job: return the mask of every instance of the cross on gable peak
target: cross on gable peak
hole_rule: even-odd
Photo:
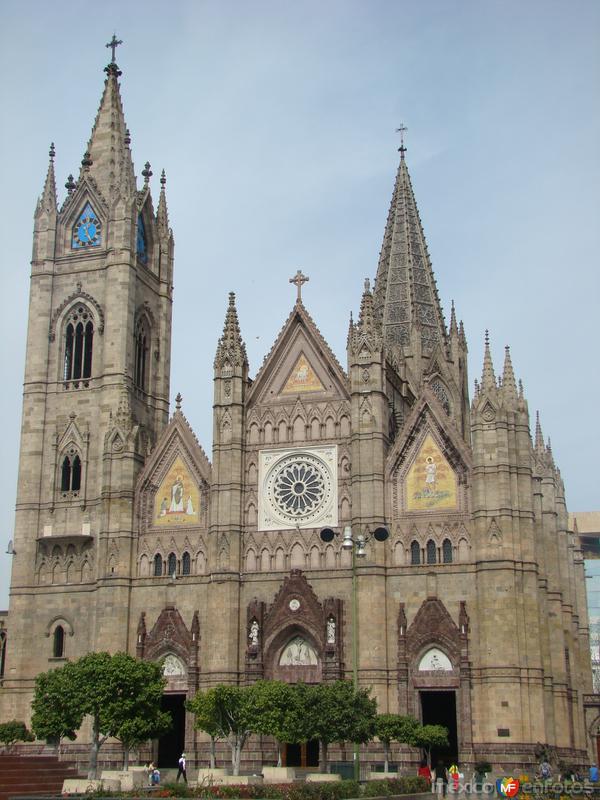
[[[294,277],[290,278],[288,282],[295,284],[297,288],[297,303],[302,301],[301,293],[303,284],[309,281],[309,277],[304,275],[300,269],[298,269]]]

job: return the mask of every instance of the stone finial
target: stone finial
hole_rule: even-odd
[[[74,191],[76,187],[76,183],[74,182],[74,178],[72,174],[69,174],[67,181],[65,184],[65,188],[67,189],[69,195],[71,195]]]
[[[125,133],[124,142],[127,147],[131,144],[131,137],[129,129],[127,128]]]
[[[153,174],[150,163],[147,161],[144,166],[144,170],[142,170],[142,175],[144,178],[144,184],[146,187],[149,183],[150,178]]]
[[[404,134],[408,129],[402,122],[400,126],[395,132],[400,133],[401,144],[398,150],[401,154],[401,159],[404,160],[404,155],[407,149],[404,144]]]
[[[505,346],[505,357],[502,380],[503,392],[505,400],[512,404],[516,404],[518,399],[517,388],[514,372],[511,359],[509,346]]]
[[[297,288],[297,302],[300,303],[302,302],[301,293],[303,284],[309,281],[309,277],[304,275],[299,268],[296,273],[293,277],[289,279],[289,283],[295,284]]]
[[[181,411],[182,403],[182,397],[181,393],[178,393],[175,399],[176,405],[176,411]]]
[[[89,150],[87,150],[84,154],[83,159],[82,157],[81,165],[85,171],[88,171],[91,166],[92,166],[93,162]]]
[[[52,161],[53,163],[55,156],[55,146],[53,141],[50,146],[49,153],[49,157],[51,162]]]
[[[161,173],[160,182],[162,189],[164,189],[166,185],[166,176],[164,168]]]

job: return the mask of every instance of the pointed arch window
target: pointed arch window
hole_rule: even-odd
[[[411,565],[417,565],[421,563],[421,552],[419,544],[415,539],[411,544]]]
[[[443,542],[442,549],[443,563],[452,563],[453,559],[453,552],[452,543],[450,539],[446,538]]]
[[[148,390],[148,382],[149,362],[148,355],[150,344],[150,332],[149,327],[145,318],[140,318],[137,323],[135,329],[134,356],[135,360],[134,369],[134,378],[136,387],[144,391]]]
[[[65,632],[63,627],[59,625],[54,629],[53,640],[53,658],[60,658],[64,657]]]
[[[427,543],[426,548],[426,559],[428,564],[432,564],[436,563],[437,559],[437,550],[436,545],[434,541],[430,539]]]
[[[147,239],[145,227],[141,212],[138,216],[136,242],[136,252],[138,258],[142,264],[147,265],[148,259]]]
[[[102,225],[90,203],[87,202],[75,223],[72,230],[72,239],[71,243],[72,249],[85,249],[100,246],[102,242]]]
[[[65,344],[63,364],[63,381],[74,381],[85,380],[91,378],[94,330],[93,316],[87,307],[81,305],[73,309],[67,318],[64,340]]]
[[[65,454],[60,466],[60,481],[61,491],[64,495],[72,493],[76,494],[80,492],[82,479],[82,464],[80,456],[76,449],[72,447]]]
[[[175,553],[170,553],[168,557],[167,566],[167,573],[170,577],[177,574],[177,559]]]
[[[153,565],[153,573],[155,577],[160,577],[163,573],[163,560],[161,554],[157,553],[154,558]]]
[[[182,575],[191,575],[191,560],[189,552],[184,552],[182,558]]]

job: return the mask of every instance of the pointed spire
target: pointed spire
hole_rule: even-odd
[[[370,286],[370,281],[366,277],[364,284],[364,289],[361,301],[358,324],[358,328],[361,333],[372,334],[375,330],[375,323],[373,299]]]
[[[540,418],[539,411],[536,411],[536,418],[535,435],[534,448],[537,454],[541,456],[545,455],[545,448],[543,435],[541,426],[540,422]]]
[[[104,69],[107,74],[103,93],[82,166],[80,177],[87,171],[94,180],[107,201],[115,191],[125,195],[130,195],[136,190],[133,164],[128,142],[130,135],[125,122],[118,78],[121,73],[114,60]],[[113,42],[108,45],[113,47],[113,57],[117,39],[113,36]]]
[[[374,302],[376,316],[383,329],[385,344],[399,344],[405,347],[410,347],[412,333],[417,329],[425,354],[437,344],[446,342],[446,330],[432,267],[404,155],[401,148],[401,158],[385,230],[375,283]]]
[[[481,387],[484,392],[488,390],[496,388],[496,382],[492,359],[489,344],[489,331],[485,330],[485,345],[483,367],[481,383]]]
[[[43,191],[38,203],[38,211],[53,213],[57,211],[57,203],[56,186],[54,165],[55,151],[54,143],[51,143],[49,151],[49,163]]]
[[[546,449],[546,453],[549,463],[553,466],[555,466],[552,449],[550,437],[548,437]]]
[[[232,366],[247,366],[247,358],[245,346],[241,336],[235,300],[235,293],[230,291],[228,308],[226,314],[223,333],[218,343],[214,364],[215,370],[221,367],[227,362]]]
[[[347,343],[346,341],[347,350],[351,345],[354,334],[355,329],[353,320],[353,316],[352,311],[350,311],[349,324],[347,338]]]
[[[452,300],[451,305],[451,315],[449,332],[451,337],[459,337],[459,332],[457,324],[455,309],[454,300]]]
[[[512,365],[509,346],[505,346],[505,356],[502,381],[503,391],[503,396],[507,402],[516,405],[518,399],[516,382]]]
[[[116,421],[119,426],[124,429],[128,429],[130,427],[132,419],[132,415],[130,401],[129,392],[124,385],[121,390],[116,416]]]
[[[163,169],[161,173],[160,182],[161,187],[157,212],[157,218],[159,229],[163,235],[169,235],[169,222],[166,195],[166,179],[165,170]]]

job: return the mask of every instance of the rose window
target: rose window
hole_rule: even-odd
[[[275,479],[273,489],[274,500],[279,509],[285,513],[297,517],[302,517],[318,508],[323,498],[325,489],[325,483],[323,475],[314,465],[304,460],[284,466]]]
[[[315,454],[304,452],[283,457],[273,465],[266,477],[265,493],[273,521],[277,520],[285,525],[314,524],[330,511],[334,495],[334,486],[330,469],[324,461]]]

